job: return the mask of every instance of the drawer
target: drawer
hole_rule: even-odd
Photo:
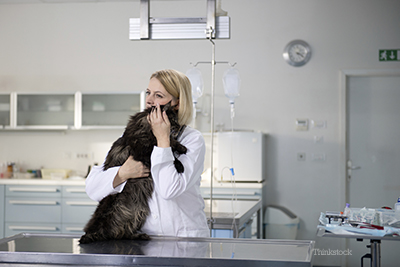
[[[69,224],[62,224],[62,233],[68,233],[72,234],[83,235],[84,233],[83,228],[85,227],[86,223],[81,223],[79,224],[73,223]]]
[[[35,223],[27,222],[25,223],[18,222],[14,223],[6,223],[5,226],[5,236],[7,237],[21,233],[25,232],[26,233],[61,233],[61,224],[41,223]]]
[[[87,198],[83,198],[79,199],[62,199],[62,223],[87,223],[91,217],[95,210],[98,204],[98,202],[91,200]]]
[[[61,221],[61,198],[22,198],[6,197],[5,210],[5,222],[37,222],[60,223]]]
[[[50,186],[44,185],[46,186],[30,185],[7,185],[6,187],[6,191],[5,193],[6,197],[38,197],[42,198],[47,197],[61,197],[61,186]]]
[[[90,199],[87,195],[85,190],[85,186],[63,186],[62,189],[62,197],[65,198],[85,198]]]

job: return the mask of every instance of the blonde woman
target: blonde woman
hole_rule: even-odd
[[[184,74],[175,70],[163,70],[152,73],[146,93],[146,107],[156,107],[148,118],[157,141],[157,146],[155,146],[151,155],[151,169],[147,169],[143,164],[129,157],[122,166],[114,167],[103,171],[103,166],[93,167],[86,180],[86,192],[91,199],[99,201],[109,194],[116,194],[122,191],[127,180],[148,176],[151,171],[154,183],[154,189],[152,197],[149,201],[150,213],[141,231],[151,235],[190,237],[209,237],[210,233],[204,211],[204,201],[200,193],[200,185],[201,175],[204,166],[205,148],[204,140],[200,132],[188,126],[192,118],[192,101],[190,81]],[[178,117],[180,125],[186,125],[178,140],[183,145],[187,148],[187,153],[178,157],[184,167],[184,173],[178,173],[174,166],[174,157],[170,145],[170,123],[165,113],[161,111],[160,106],[170,102],[178,111]]]

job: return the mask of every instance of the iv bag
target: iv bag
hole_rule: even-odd
[[[195,67],[193,67],[186,72],[186,75],[189,79],[191,83],[192,89],[192,98],[194,103],[197,103],[198,98],[199,98],[202,96],[203,92],[203,87],[204,87],[202,75],[199,69]]]
[[[239,72],[234,68],[228,68],[230,69],[226,70],[223,76],[223,84],[226,97],[228,98],[230,103],[232,104],[234,103],[234,99],[239,96],[239,92],[241,81],[239,74]]]

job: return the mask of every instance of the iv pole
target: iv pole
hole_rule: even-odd
[[[199,64],[211,64],[211,106],[210,110],[211,124],[211,148],[210,161],[211,159],[210,166],[211,170],[210,187],[210,218],[208,222],[210,226],[210,236],[212,236],[213,223],[216,222],[212,216],[212,212],[213,190],[213,183],[214,171],[213,160],[214,152],[213,154],[214,148],[214,113],[215,79],[215,64],[220,63],[228,64],[232,67],[236,66],[236,62],[232,64],[228,61],[215,61],[215,44],[211,37],[212,27],[208,28],[206,31],[207,35],[207,39],[209,39],[212,45],[212,57],[211,62],[207,61],[199,61],[192,65],[195,67]]]
[[[214,220],[212,216],[212,212],[213,190],[213,179],[214,175],[213,158],[213,154],[214,148],[213,150],[214,142],[214,104],[215,76],[215,44],[212,39],[213,28],[211,27],[210,27],[207,32],[207,37],[210,41],[212,45],[212,49],[211,70],[212,73],[211,78],[211,131],[211,158],[210,156],[211,164],[211,168],[210,189],[210,236],[212,236],[212,232]]]
[[[189,35],[185,36],[179,35],[178,39],[200,39],[204,38],[204,28],[198,32],[199,27],[195,26],[197,24],[201,25],[206,21],[206,38],[209,39],[212,44],[212,52],[211,69],[212,73],[211,96],[211,173],[210,196],[210,236],[212,236],[212,232],[214,220],[212,216],[213,184],[213,178],[214,174],[213,165],[214,127],[214,107],[215,73],[215,44],[212,38],[229,38],[230,34],[229,32],[230,24],[229,16],[216,16],[216,0],[207,0],[207,18],[150,18],[150,0],[140,0],[140,19],[130,19],[130,40],[172,39],[176,39],[178,37],[174,33],[180,32],[178,31],[168,32],[160,35],[155,28],[159,24],[164,24],[175,29],[175,26],[190,25],[193,30]],[[192,37],[194,33],[197,37]],[[163,27],[164,30],[169,27]]]

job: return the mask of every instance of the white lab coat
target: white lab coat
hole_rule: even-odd
[[[200,132],[188,126],[186,127],[179,140],[187,149],[187,153],[178,157],[184,167],[184,173],[177,173],[173,163],[174,159],[171,148],[166,148],[154,147],[151,157],[151,171],[154,182],[154,190],[152,197],[149,201],[150,213],[141,231],[151,235],[177,236],[184,237],[209,237],[210,233],[204,211],[204,201],[200,192],[200,186],[201,174],[204,168],[205,146],[204,139]],[[95,201],[99,201],[108,195],[118,193],[123,190],[125,183],[113,188],[113,180],[120,167],[113,167],[103,172],[103,166],[94,166],[91,171],[86,180],[86,191],[89,197]]]

